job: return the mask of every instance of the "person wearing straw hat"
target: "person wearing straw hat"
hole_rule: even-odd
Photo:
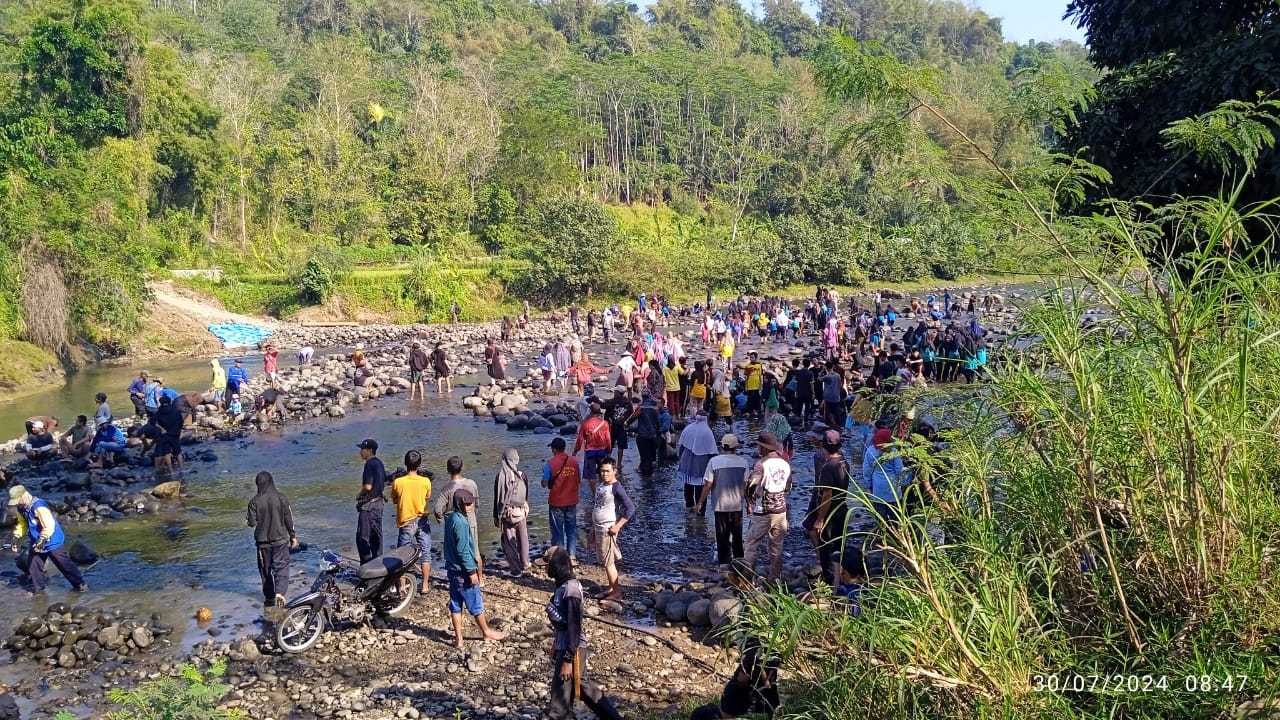
[[[783,542],[789,526],[787,516],[787,493],[791,486],[791,466],[782,456],[782,448],[777,438],[768,432],[760,434],[757,440],[760,459],[753,468],[747,486],[747,502],[751,517],[747,534],[743,560],[748,567],[754,569],[756,556],[760,544],[767,541],[769,554],[768,577],[775,581],[781,578]]]
[[[14,529],[14,536],[17,541],[25,536],[29,544],[29,561],[25,569],[32,593],[42,593],[47,586],[46,563],[52,561],[76,592],[85,592],[87,588],[80,571],[65,549],[65,535],[48,502],[33,496],[21,484],[9,488],[8,506],[15,509],[19,519]]]

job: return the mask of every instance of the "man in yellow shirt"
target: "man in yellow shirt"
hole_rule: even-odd
[[[763,365],[759,361],[757,352],[753,351],[749,353],[749,361],[745,367],[745,389],[747,393],[747,401],[746,412],[750,415],[759,417],[762,412],[761,394],[763,377]]]
[[[421,592],[427,592],[430,575],[432,537],[428,511],[428,503],[432,487],[430,475],[424,476],[417,474],[421,464],[421,454],[415,450],[409,450],[403,458],[407,472],[393,481],[391,495],[397,509],[398,547],[413,543],[417,545],[420,555],[422,577]]]

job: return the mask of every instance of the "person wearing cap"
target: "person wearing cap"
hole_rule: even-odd
[[[429,358],[419,341],[415,339],[411,343],[407,360],[410,388],[409,400],[411,400],[416,396],[425,400],[425,372],[429,365]]]
[[[829,429],[823,434],[820,451],[826,455],[817,470],[810,507],[805,519],[805,526],[814,545],[823,579],[830,585],[834,586],[837,576],[836,562],[845,532],[850,480],[850,472],[842,451],[842,436],[837,430]]]
[[[576,563],[577,537],[577,509],[580,495],[581,475],[576,457],[566,453],[566,442],[562,437],[555,437],[549,445],[553,455],[543,464],[542,487],[548,490],[549,520],[552,545],[565,548],[572,560]]]
[[[277,385],[279,375],[278,370],[279,352],[273,343],[268,342],[264,347],[263,358],[263,365],[264,373],[272,388]]]
[[[27,433],[23,445],[23,451],[29,460],[38,462],[53,456],[57,450],[57,446],[51,433],[43,420],[27,420],[26,425]]]
[[[14,541],[20,541],[25,536],[28,542],[29,558],[25,571],[33,593],[42,593],[47,585],[46,564],[51,560],[76,592],[85,592],[87,588],[80,571],[65,549],[65,536],[59,522],[47,502],[33,496],[21,484],[9,488],[8,506],[14,508],[18,514],[18,521],[14,529]]]
[[[583,477],[589,481],[594,481],[597,476],[597,466],[602,459],[608,456],[613,444],[611,425],[604,417],[602,407],[597,401],[590,404],[589,417],[579,425],[573,453],[583,452]]]
[[[113,417],[108,416],[105,420],[97,425],[90,447],[90,452],[93,457],[93,463],[97,466],[105,465],[114,457],[115,453],[122,452],[127,448],[127,440],[123,432],[114,423]]]
[[[769,554],[768,577],[775,581],[781,578],[783,542],[789,526],[787,516],[787,494],[791,486],[791,466],[781,455],[781,446],[777,438],[769,433],[761,433],[757,440],[759,460],[752,469],[747,486],[747,502],[751,518],[747,533],[743,559],[748,568],[754,569],[759,545],[767,541]]]
[[[905,488],[904,460],[899,456],[886,457],[892,454],[893,432],[888,428],[879,428],[874,432],[871,443],[864,452],[862,466],[863,483],[870,486],[870,493],[873,497],[873,510],[887,523],[897,516],[896,507]]]
[[[385,501],[383,496],[386,479],[386,471],[381,459],[377,457],[378,443],[372,438],[364,440],[357,445],[361,458],[364,462],[361,487],[356,499],[357,519],[356,543],[360,564],[366,563],[382,554],[383,531],[382,526]]]
[[[289,584],[290,548],[299,546],[294,526],[292,513],[287,498],[277,490],[272,474],[263,470],[255,476],[256,494],[247,505],[246,522],[248,527],[253,528],[257,555],[257,561],[265,607],[284,606]]]
[[[236,358],[233,363],[233,367],[226,371],[226,389],[225,396],[228,398],[240,394],[242,385],[246,384],[249,378],[247,370],[244,367],[242,359]]]
[[[417,546],[421,568],[421,592],[425,593],[428,589],[431,570],[431,528],[428,508],[432,489],[431,474],[424,476],[419,474],[422,459],[419,450],[409,450],[404,457],[405,473],[393,480],[390,493],[397,510],[397,548],[413,543]]]
[[[727,433],[720,440],[721,453],[712,458],[706,468],[703,487],[698,501],[697,512],[701,516],[709,499],[713,510],[717,550],[717,563],[722,566],[729,566],[735,560],[743,557],[743,514],[745,485],[750,466],[747,459],[738,454],[739,441],[735,434]]]
[[[505,634],[491,630],[487,624],[482,596],[479,557],[475,550],[476,542],[469,519],[474,513],[476,497],[470,490],[458,486],[450,494],[448,511],[444,518],[443,550],[449,593],[448,607],[455,636],[455,647],[461,649],[464,645],[463,624],[461,614],[464,607],[470,612],[485,641],[497,641],[504,638]]]

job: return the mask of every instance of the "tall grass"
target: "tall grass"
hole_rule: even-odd
[[[744,615],[743,625],[782,655],[799,685],[786,708],[786,717],[1217,718],[1270,709],[1280,717],[1280,557],[1280,461],[1277,457],[1277,418],[1280,412],[1280,279],[1265,260],[1274,240],[1264,208],[1238,211],[1229,200],[1178,200],[1143,223],[1124,211],[1095,226],[1097,253],[1130,262],[1109,276],[1086,271],[1082,282],[1056,287],[1026,313],[1021,330],[1035,344],[997,369],[986,394],[950,412],[946,446],[936,456],[917,443],[900,449],[929,479],[930,499],[899,529],[882,529],[883,548],[899,571],[871,584],[862,616],[851,617],[783,595],[758,596]],[[1184,249],[1177,257],[1161,253],[1153,241]],[[1246,226],[1253,231],[1252,251],[1241,251]]]

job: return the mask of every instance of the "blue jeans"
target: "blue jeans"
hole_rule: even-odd
[[[568,552],[571,558],[576,558],[577,524],[576,519],[577,505],[565,507],[549,506],[549,520],[552,544],[565,548]]]
[[[471,582],[470,573],[448,569],[447,573],[449,596],[449,611],[453,614],[460,614],[465,606],[472,616],[477,616],[484,613],[483,601],[479,586]]]
[[[397,547],[402,547],[412,543],[416,545],[420,554],[419,564],[429,564],[431,560],[431,546],[432,542],[431,529],[427,516],[421,516],[416,520],[398,528]]]

